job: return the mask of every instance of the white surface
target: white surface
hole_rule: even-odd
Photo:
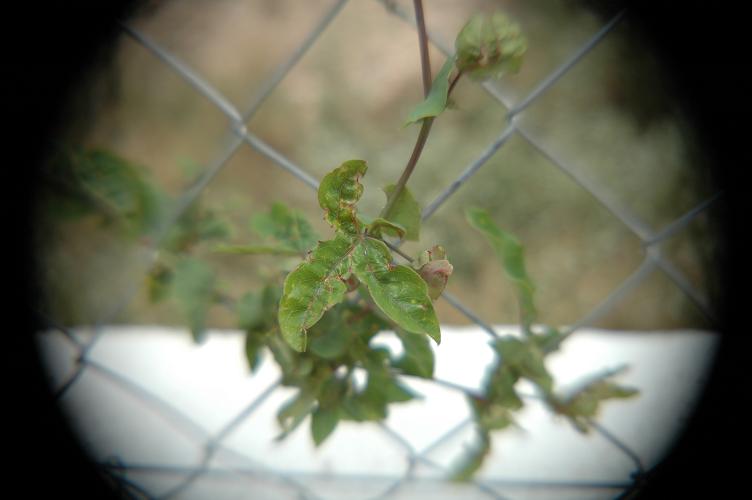
[[[205,444],[279,377],[275,364],[268,355],[256,375],[249,374],[243,352],[243,334],[233,331],[212,331],[205,345],[194,345],[185,331],[160,327],[108,327],[88,356],[93,363],[62,399],[95,460],[117,460],[125,464],[193,468],[202,462]],[[312,497],[352,499],[373,497],[404,474],[408,465],[406,448],[374,424],[341,423],[326,443],[318,449],[313,447],[306,422],[283,442],[274,441],[279,432],[274,414],[295,391],[279,387],[253,413],[226,436],[210,464],[214,473],[201,476],[179,498],[297,498],[300,492],[289,484],[297,481]],[[708,332],[615,332],[583,329],[567,340],[561,351],[550,355],[547,364],[561,389],[586,377],[627,364],[631,368],[616,379],[641,391],[638,398],[604,403],[598,422],[637,453],[645,467],[653,466],[667,452],[691,409],[714,355],[718,337]],[[493,452],[477,478],[509,498],[613,498],[615,490],[590,488],[550,490],[506,485],[502,481],[525,479],[563,481],[628,482],[635,463],[599,434],[582,435],[534,400],[528,400],[519,420],[520,428],[495,433]],[[425,381],[405,378],[405,383],[424,396],[421,400],[392,406],[386,425],[402,437],[418,453],[469,416],[469,408],[462,393]],[[441,347],[436,348],[436,377],[471,388],[479,387],[492,356],[486,333],[475,327],[443,327]],[[489,498],[488,494],[475,487],[438,483],[447,473],[424,463],[413,470],[418,479],[397,490],[392,498]],[[75,369],[75,349],[58,331],[39,335],[41,350],[48,360],[52,385],[58,387]],[[426,455],[434,465],[449,466],[472,440],[472,426],[467,426],[453,438]],[[156,495],[169,489],[185,477],[184,471],[174,470],[158,473],[134,470],[127,475]],[[168,404],[145,401],[143,394],[117,381],[122,377]],[[400,346],[389,334],[381,334],[377,340],[395,350]],[[91,332],[78,329],[76,336],[85,341]],[[497,327],[499,333],[512,333],[511,327]]]

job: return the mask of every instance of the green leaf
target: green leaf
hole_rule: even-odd
[[[309,330],[310,344],[310,349],[312,353],[325,359],[335,359],[343,355],[352,341],[356,333],[345,325],[345,316],[350,306],[342,302],[326,312],[320,320]]]
[[[203,208],[198,202],[194,202],[181,216],[168,232],[163,243],[163,248],[171,252],[178,253],[185,252],[198,243],[209,240],[219,240],[229,238],[232,234],[232,228],[228,222],[219,218],[214,212]]]
[[[354,247],[352,254],[353,272],[365,286],[376,304],[390,319],[409,332],[428,334],[438,345],[440,342],[440,328],[426,284],[420,276],[410,267],[391,264],[391,255],[385,244],[379,240],[367,238]]]
[[[423,335],[419,335],[401,331],[400,329],[396,329],[396,333],[402,344],[404,351],[402,355],[393,365],[406,374],[429,379],[433,378],[434,366],[434,354],[427,337]]]
[[[413,196],[406,185],[402,190],[392,206],[388,214],[383,214],[384,218],[397,224],[403,227],[405,231],[404,238],[411,241],[418,241],[419,239],[421,220],[421,210],[420,206]],[[384,187],[384,191],[388,199],[394,191],[396,186],[393,183]],[[386,235],[395,236],[387,231],[384,231]],[[401,238],[402,236],[396,235]]]
[[[271,206],[270,212],[257,214],[252,218],[251,225],[260,236],[272,238],[281,244],[269,248],[284,248],[292,251],[296,254],[302,254],[309,250],[317,243],[318,237],[302,213],[288,208],[284,204],[277,202]]]
[[[319,407],[312,413],[311,427],[311,431],[314,442],[316,446],[320,446],[328,436],[330,436],[338,424],[340,417],[340,411],[336,408],[323,408]]]
[[[407,119],[405,125],[417,122],[426,118],[434,118],[443,112],[447,106],[447,100],[449,89],[449,77],[455,63],[453,55],[446,60],[446,61],[434,79],[430,90],[424,101],[419,104],[412,110]]]
[[[262,337],[257,332],[251,331],[246,332],[244,349],[249,368],[252,373],[255,373],[260,365],[261,361],[261,352],[260,352],[264,345]]]
[[[551,392],[553,388],[553,379],[545,367],[543,353],[537,346],[534,341],[527,339],[523,341],[514,337],[504,337],[494,342],[494,348],[500,353],[502,361],[508,370],[511,370],[515,375],[526,378],[536,384],[547,394]]]
[[[171,270],[163,264],[159,263],[151,269],[146,278],[149,301],[152,303],[157,303],[167,298],[170,294],[173,275]]]
[[[457,36],[455,44],[458,69],[477,81],[492,77],[497,79],[507,73],[516,73],[521,66],[523,56],[527,48],[527,43],[517,24],[509,20],[503,13],[498,12],[491,15],[478,14],[472,17],[466,24]]]
[[[451,475],[451,479],[456,482],[464,482],[470,480],[481,467],[491,450],[491,440],[488,431],[476,430],[477,438],[475,442],[472,446],[466,447],[465,452],[458,464],[453,467],[453,471]]]
[[[316,393],[314,388],[305,387],[300,389],[298,393],[281,407],[277,415],[278,422],[282,430],[282,434],[276,438],[279,440],[282,439],[288,435],[313,411],[316,400]]]
[[[563,401],[559,401],[554,405],[554,409],[559,413],[567,416],[577,429],[584,433],[588,432],[590,428],[589,421],[598,414],[600,403],[609,399],[624,399],[633,397],[639,394],[638,390],[634,388],[621,386],[610,381],[601,379],[590,383]]]
[[[203,341],[205,337],[205,323],[207,311],[213,302],[215,275],[211,268],[203,261],[192,258],[182,258],[176,264],[174,268],[172,286],[173,294],[183,314],[188,321],[194,341],[199,342]]]
[[[402,238],[406,235],[406,229],[401,225],[379,217],[374,219],[368,224],[366,229],[369,234],[375,237],[381,237],[382,233],[391,236]]]
[[[362,195],[363,187],[359,180],[365,173],[367,169],[366,161],[361,160],[349,160],[329,173],[322,179],[318,191],[318,198],[320,206],[325,212],[325,220],[338,231],[347,235],[353,236],[361,233],[361,226],[356,211],[356,205]]]
[[[492,220],[486,211],[478,208],[468,208],[466,212],[466,217],[472,226],[484,234],[496,253],[508,277],[514,284],[516,288],[520,307],[521,321],[525,330],[529,332],[529,327],[535,319],[536,313],[534,302],[534,294],[535,288],[526,271],[523,247],[515,237],[499,228]]]
[[[343,300],[347,289],[345,281],[350,274],[350,255],[353,250],[353,243],[338,235],[335,239],[319,243],[315,249],[309,254],[308,258],[287,276],[284,283],[283,293],[279,308],[278,319],[282,335],[291,347],[298,351],[305,351],[307,343],[307,329],[314,325],[322,316],[325,311]]]
[[[300,251],[285,247],[277,247],[261,245],[219,245],[212,249],[213,252],[222,254],[243,255],[262,255],[285,256],[300,256]]]

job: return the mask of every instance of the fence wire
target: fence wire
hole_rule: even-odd
[[[210,433],[186,414],[144,387],[91,358],[89,354],[101,337],[104,326],[112,323],[134,298],[140,282],[138,278],[111,310],[104,312],[95,324],[93,337],[83,343],[73,333],[51,321],[50,326],[61,331],[77,353],[77,368],[56,390],[60,397],[86,373],[105,379],[116,389],[127,393],[203,449],[201,460],[192,467],[124,463],[116,459],[101,463],[102,470],[115,481],[123,495],[134,498],[174,498],[192,486],[198,478],[232,475],[252,481],[261,474],[293,488],[301,498],[320,498],[300,480],[265,466],[224,446],[223,442],[259,408],[280,385],[279,381],[272,383],[215,433]],[[707,298],[660,252],[661,245],[676,235],[721,197],[720,193],[705,200],[661,228],[652,228],[624,206],[609,197],[604,188],[588,177],[570,160],[556,153],[522,125],[519,118],[612,32],[625,15],[623,10],[617,14],[561,64],[532,87],[524,98],[515,103],[506,102],[496,86],[487,83],[481,84],[491,97],[501,103],[507,111],[508,122],[495,139],[422,212],[423,221],[433,217],[445,202],[465,184],[514,136],[522,138],[554,167],[563,173],[589,194],[640,240],[645,251],[643,261],[595,307],[565,330],[566,337],[592,323],[618,305],[628,294],[656,272],[663,273],[712,320]],[[132,27],[123,25],[124,31],[182,78],[226,116],[228,121],[229,141],[195,183],[183,192],[152,245],[150,256],[144,263],[141,280],[153,263],[163,237],[237,152],[245,145],[260,153],[309,188],[316,190],[319,182],[304,166],[298,165],[249,130],[246,125],[290,71],[321,36],[341,11],[347,0],[338,0],[320,19],[298,48],[270,74],[246,109],[240,111],[204,77],[161,46]],[[408,464],[403,475],[395,480],[376,498],[388,499],[412,480],[415,466],[420,463],[439,470],[444,468],[427,456],[472,424],[471,418],[466,418],[419,451],[395,431],[382,422],[379,427],[384,436],[402,448]],[[545,490],[553,488],[594,488],[617,493],[629,487],[633,481],[620,482],[517,480],[496,481],[492,484],[477,479],[472,482],[478,493],[488,498],[505,499],[499,490],[511,486],[524,486]],[[639,456],[630,447],[597,422],[591,422],[594,430],[613,445],[614,452],[624,454],[634,465],[632,480],[645,473]],[[152,492],[128,476],[134,472],[175,475],[182,478],[171,490],[159,493]],[[490,335],[498,335],[489,324],[451,293],[445,291],[443,299]],[[414,25],[414,18],[394,2],[377,0],[395,16]],[[429,39],[440,51],[448,54],[452,51],[437,35],[428,31]],[[219,466],[220,456],[236,458],[246,466]],[[448,382],[436,380],[438,384],[464,392],[468,390]]]

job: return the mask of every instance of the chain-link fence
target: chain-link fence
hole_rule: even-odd
[[[510,102],[495,84],[481,84],[489,97],[505,106],[508,123],[465,170],[425,207],[421,217],[427,221],[513,138],[522,139],[542,157],[591,196],[639,239],[644,251],[643,261],[590,312],[572,322],[563,333],[568,336],[594,323],[622,302],[624,298],[656,273],[662,273],[698,307],[712,324],[713,314],[706,297],[661,250],[662,245],[681,232],[718,199],[719,195],[709,197],[661,228],[652,227],[638,218],[631,209],[609,196],[608,191],[583,172],[573,160],[559,155],[523,123],[524,114],[610,34],[625,16],[626,12],[619,12],[554,70],[529,89],[523,98]],[[115,309],[102,312],[91,336],[83,336],[51,323],[69,342],[77,369],[56,389],[61,398],[80,382],[83,374],[92,373],[149,407],[202,449],[203,453],[192,466],[150,466],[113,460],[99,465],[126,497],[143,498],[179,497],[204,481],[220,481],[227,473],[244,478],[251,484],[263,476],[287,487],[301,498],[319,498],[306,484],[306,480],[269,468],[255,469],[239,456],[238,461],[247,465],[221,469],[212,463],[219,452],[231,457],[238,454],[224,446],[225,441],[280,389],[279,381],[273,382],[235,414],[227,416],[225,424],[211,433],[186,414],[145,387],[90,356],[93,349],[102,339],[107,326],[113,323],[133,299],[141,284],[141,275],[117,302]],[[252,131],[248,125],[267,99],[337,17],[348,2],[339,0],[323,14],[301,44],[268,77],[247,109],[239,110],[204,77],[146,35],[127,25],[123,26],[125,33],[185,80],[227,118],[231,139],[193,185],[181,195],[160,232],[162,237],[222,170],[241,148],[250,147],[297,179],[290,189],[318,187],[318,181],[304,165],[298,165]],[[397,498],[409,491],[416,467],[424,466],[442,469],[442,465],[432,460],[429,454],[471,425],[469,416],[419,450],[386,423],[378,425],[383,438],[394,442],[402,449],[407,461],[403,476],[394,479],[378,494],[378,498]],[[621,482],[519,481],[532,492],[539,488],[544,498],[554,488],[590,488],[612,496],[628,488],[645,473],[641,457],[604,426],[593,421],[593,429],[610,443],[614,454],[621,454],[632,462],[632,476]],[[441,298],[492,337],[497,337],[499,332],[460,297],[446,290]],[[132,478],[145,469],[181,477],[168,491],[154,491]],[[479,497],[506,498],[504,487],[476,479],[471,484],[472,494]],[[383,1],[383,6],[400,22],[414,23],[412,16],[395,2]],[[439,36],[429,32],[429,38],[436,48],[448,55],[453,51]],[[156,238],[143,268],[144,276],[152,263],[163,238]],[[451,387],[451,383],[435,380],[436,384]],[[512,480],[506,486],[515,487]]]

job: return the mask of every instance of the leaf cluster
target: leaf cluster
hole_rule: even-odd
[[[478,208],[467,208],[466,215],[468,222],[483,235],[495,251],[508,279],[515,285],[519,306],[522,337],[507,335],[494,340],[491,345],[496,356],[494,362],[488,371],[480,394],[474,394],[467,396],[472,408],[478,437],[475,445],[467,450],[454,470],[453,479],[461,481],[470,479],[481,467],[492,446],[491,432],[507,428],[515,423],[514,414],[524,407],[524,400],[517,390],[518,381],[526,380],[536,388],[541,398],[553,412],[567,418],[578,431],[585,433],[589,431],[591,419],[597,415],[601,402],[610,399],[621,399],[634,396],[639,392],[635,389],[624,387],[602,378],[588,383],[565,398],[557,394],[553,377],[546,367],[545,359],[548,354],[556,351],[566,337],[556,329],[545,325],[534,331],[533,324],[537,316],[534,301],[534,286],[527,272],[524,259],[524,249],[517,239],[497,226],[486,211]]]

